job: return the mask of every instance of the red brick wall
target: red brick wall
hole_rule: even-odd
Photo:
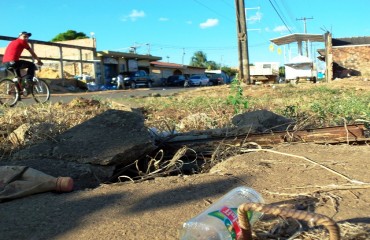
[[[333,53],[333,62],[337,63],[341,66],[348,69],[352,69],[356,70],[360,72],[362,76],[370,77],[370,46],[350,46],[346,47],[342,46],[344,47],[333,47],[332,51]]]

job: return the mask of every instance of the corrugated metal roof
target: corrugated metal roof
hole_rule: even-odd
[[[281,45],[288,44],[294,42],[301,42],[305,41],[316,42],[324,42],[325,39],[323,34],[290,34],[292,35],[288,35],[270,40],[272,42],[277,45]]]

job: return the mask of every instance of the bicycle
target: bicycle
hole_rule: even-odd
[[[16,105],[18,101],[22,100],[21,96],[25,97],[32,95],[33,99],[38,103],[43,103],[47,102],[50,98],[50,89],[48,85],[45,80],[40,79],[35,76],[32,81],[28,81],[25,79],[26,75],[18,76],[16,69],[10,67],[6,69],[6,77],[0,80],[0,104],[5,106],[12,107]],[[10,74],[14,76],[12,79],[7,77]],[[36,65],[37,69],[40,70],[40,66]]]

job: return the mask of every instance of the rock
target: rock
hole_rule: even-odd
[[[258,111],[249,112],[237,115],[232,119],[232,123],[236,126],[239,134],[248,133],[261,133],[273,131],[273,132],[280,131],[284,131],[288,129],[292,129],[295,124],[294,120],[289,119],[266,110],[256,110]]]
[[[149,132],[144,125],[144,120],[142,115],[132,112],[116,110],[109,110],[79,125],[72,128],[57,136],[52,140],[48,140],[41,143],[19,151],[12,156],[12,160],[33,159],[45,158],[48,159],[58,159],[81,163],[86,163],[98,165],[126,165],[131,163],[138,159],[143,155],[147,154],[155,148],[154,143]]]

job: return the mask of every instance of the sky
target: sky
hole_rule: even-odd
[[[137,54],[148,54],[161,57],[163,62],[168,62],[188,65],[195,52],[200,51],[206,54],[207,60],[214,61],[222,66],[237,67],[238,63],[237,38],[235,0],[72,0],[57,1],[53,0],[20,0],[14,1],[0,0],[2,23],[0,29],[0,35],[5,36],[17,37],[19,32],[26,31],[33,33],[31,39],[43,41],[49,41],[60,33],[72,30],[85,33],[88,37],[95,37],[98,51],[108,50],[113,51],[128,52],[131,47],[136,47]],[[349,37],[370,36],[370,0],[245,0],[247,26],[249,62],[278,62],[282,64],[298,54],[297,44],[293,44],[278,46],[272,44],[270,40],[290,34],[306,32],[312,34],[323,34],[327,31],[331,31],[334,38]],[[323,43],[311,43],[309,52],[315,58],[316,50],[323,48]],[[0,47],[5,47],[8,42],[0,40]]]

